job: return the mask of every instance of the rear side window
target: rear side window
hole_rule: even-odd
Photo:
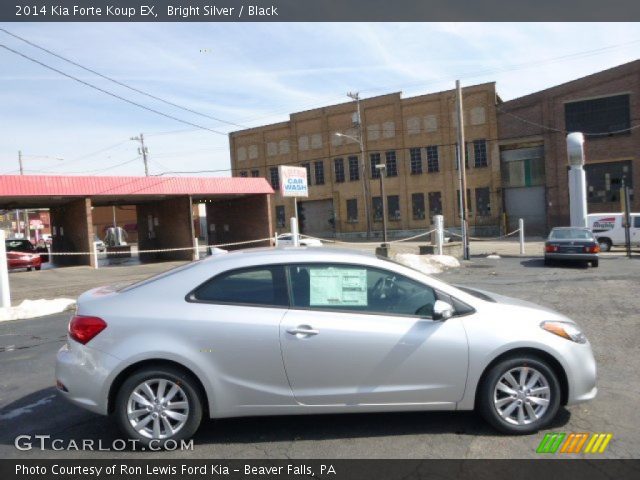
[[[5,242],[6,250],[9,251],[30,252],[34,251],[34,247],[29,240],[6,240]]]
[[[272,306],[288,306],[287,284],[283,266],[260,266],[226,272],[211,279],[200,286],[189,295],[190,301],[197,301],[228,304]]]

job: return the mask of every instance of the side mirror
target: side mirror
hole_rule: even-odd
[[[446,320],[452,317],[454,312],[453,306],[448,303],[441,300],[436,300],[433,307],[433,320]]]

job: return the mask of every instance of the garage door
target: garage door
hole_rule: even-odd
[[[546,199],[544,186],[531,187],[505,188],[505,208],[507,215],[510,232],[518,228],[518,219],[523,217],[525,225],[525,233],[528,235],[547,235],[546,214]]]

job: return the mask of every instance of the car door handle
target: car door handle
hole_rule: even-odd
[[[306,335],[311,336],[320,334],[319,330],[312,329],[311,327],[303,326],[300,327],[297,327],[292,329],[288,329],[287,332],[288,333],[292,335]]]

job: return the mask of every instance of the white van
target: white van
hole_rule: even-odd
[[[591,229],[598,241],[601,251],[609,251],[612,246],[625,246],[625,230],[623,226],[624,213],[602,213],[600,214],[587,214],[587,226]],[[631,220],[630,237],[632,245],[640,245],[640,213],[631,213]]]

